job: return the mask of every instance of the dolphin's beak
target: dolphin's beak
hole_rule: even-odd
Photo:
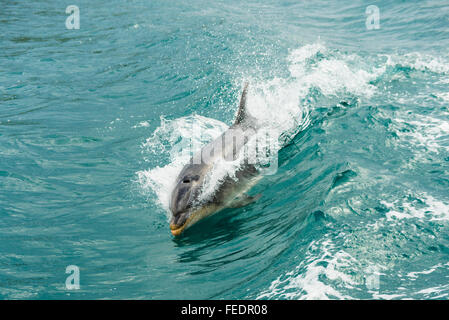
[[[187,226],[190,216],[191,215],[187,212],[182,212],[184,213],[180,213],[175,216],[173,216],[170,222],[170,226],[171,232],[174,236],[179,236],[184,230]]]
[[[174,236],[179,236],[184,230],[186,226],[186,224],[185,224],[181,226],[177,225],[173,223],[170,223],[170,226],[171,232],[173,235]]]
[[[186,216],[182,217],[184,220],[182,224],[179,224],[179,220],[172,217],[170,224],[171,233],[175,236],[179,236],[187,227],[189,227],[198,221],[216,211],[217,207],[208,205],[210,206],[205,206],[195,210],[186,213]]]

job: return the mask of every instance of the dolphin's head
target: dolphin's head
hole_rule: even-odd
[[[175,187],[172,192],[170,202],[170,208],[172,215],[170,223],[170,227],[172,234],[176,236],[179,235],[189,226],[200,219],[206,209],[207,205],[200,200],[200,199],[207,169],[204,164],[187,164],[183,169],[177,178]]]

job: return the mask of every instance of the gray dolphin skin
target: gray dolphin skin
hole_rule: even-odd
[[[251,197],[245,194],[255,183],[260,178],[257,168],[247,160],[238,168],[233,177],[227,176],[215,188],[213,192],[204,198],[204,190],[207,179],[216,163],[223,159],[231,161],[236,159],[249,140],[256,132],[259,127],[257,120],[248,113],[246,107],[246,100],[249,83],[245,83],[235,121],[232,126],[219,137],[202,148],[181,171],[176,180],[174,189],[171,194],[170,205],[171,216],[170,228],[173,235],[178,236],[187,228],[202,219],[228,207],[240,207],[257,200],[260,196]]]

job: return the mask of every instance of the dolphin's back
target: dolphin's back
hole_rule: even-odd
[[[250,149],[245,149],[249,141],[256,133],[259,126],[255,118],[250,115],[246,106],[246,99],[248,88],[248,82],[244,87],[240,101],[239,108],[233,125],[220,136],[208,144],[201,150],[202,160],[208,160],[209,168],[207,169],[212,169],[215,164],[223,159],[227,161],[233,161],[242,156],[240,152],[251,152]],[[214,196],[214,201],[221,204],[226,203],[228,199],[234,197],[237,193],[245,192],[250,181],[258,175],[258,170],[247,158],[245,153],[243,161],[235,172],[231,175],[227,175],[220,181],[220,185],[216,189]]]

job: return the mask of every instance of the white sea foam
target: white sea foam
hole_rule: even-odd
[[[387,294],[373,293],[373,299],[388,300],[396,299],[405,297],[405,294]]]
[[[376,87],[369,83],[385,71],[385,67],[379,68],[364,66],[366,69],[360,68],[363,63],[359,63],[356,67],[353,62],[356,60],[362,60],[358,56],[352,55],[342,55],[333,53],[334,58],[322,44],[318,43],[316,44],[308,45],[292,51],[288,58],[290,65],[289,70],[292,76],[298,80],[297,86],[308,89],[312,87],[319,88],[322,93],[326,95],[334,95],[344,90],[357,95],[371,96],[375,93]],[[326,59],[317,59],[317,61],[312,63],[309,60],[319,54],[331,56]]]
[[[446,57],[437,57],[430,55],[417,52],[413,52],[402,55],[383,55],[387,57],[387,65],[392,66],[400,65],[412,68],[416,70],[423,71],[429,71],[440,74],[449,74],[449,64]]]
[[[447,103],[449,103],[449,92],[446,92],[442,93],[436,93],[437,98],[438,98],[442,100]],[[449,84],[449,81],[448,82]]]
[[[434,272],[438,269],[442,267],[442,264],[438,264],[432,267],[427,270],[418,271],[414,272],[409,272],[407,275],[407,277],[411,278],[411,280],[416,280],[419,276],[420,275],[426,275],[430,274]]]
[[[345,271],[349,267],[357,262],[351,255],[343,250],[338,250],[330,239],[326,239],[312,242],[306,256],[293,271],[289,272],[273,281],[268,289],[260,294],[257,299],[275,298],[278,299],[299,299],[303,300],[314,299],[350,299],[350,297],[338,291],[336,287],[331,285],[331,283],[325,283],[324,278],[333,283],[339,283],[348,288],[352,288],[361,282]],[[317,256],[316,251],[321,253]]]
[[[398,135],[403,143],[412,143],[416,148],[413,148],[416,160],[426,161],[425,154],[422,149],[425,149],[426,152],[430,152],[438,154],[443,151],[449,151],[449,121],[426,115],[414,114],[410,112],[397,113],[397,117],[393,120],[400,130],[396,130]]]
[[[402,146],[407,146],[414,154],[413,160],[403,165],[407,168],[413,166],[415,162],[429,162],[433,161],[432,157],[449,152],[449,123],[444,116],[444,111],[435,116],[435,112],[428,114],[421,114],[411,109],[407,110],[397,111],[392,119],[395,131],[399,138],[398,143]],[[439,56],[437,57],[426,54],[416,53],[410,53],[403,55],[383,55],[387,57],[386,66],[394,66],[398,65],[425,72],[432,72],[440,74],[440,80],[436,84],[447,83],[449,71],[449,60],[447,56]],[[396,102],[404,105],[416,103],[416,100],[424,100],[429,98],[429,92],[417,92],[407,96],[391,95]],[[445,91],[441,92],[436,89],[433,93],[434,97],[445,103],[449,102],[449,93]]]
[[[145,127],[149,127],[150,125],[148,121],[143,121],[138,124],[132,127],[134,128]]]
[[[420,290],[416,293],[419,295],[423,295],[423,299],[429,298],[436,299],[443,299],[443,298],[447,299],[448,295],[447,293],[441,293],[444,291],[448,292],[449,286],[449,285],[440,285],[442,286],[433,287]]]
[[[439,84],[449,84],[449,77],[444,77],[446,78],[442,78],[435,83]]]
[[[449,220],[449,204],[438,199],[424,192],[419,196],[421,201],[411,201],[407,198],[403,199],[398,199],[392,202],[382,201],[381,203],[386,206],[389,210],[386,215],[388,220],[417,218],[418,219],[428,219],[431,221]]]
[[[404,299],[412,297],[409,293],[401,292],[399,287],[394,293],[384,287],[385,271],[394,269],[395,261],[385,256],[385,250],[401,239],[389,236],[373,239],[372,235],[382,233],[378,230],[392,224],[392,220],[413,218],[447,222],[449,218],[449,204],[425,193],[418,192],[419,198],[413,199],[407,197],[389,202],[381,201],[389,210],[384,218],[377,219],[374,223],[364,224],[358,229],[352,229],[350,234],[343,232],[339,235],[327,234],[317,240],[313,241],[295,268],[279,277],[271,283],[269,287],[258,296],[259,299],[274,298],[279,299],[351,299],[350,291],[361,290],[371,295],[373,299]],[[415,280],[431,274],[440,269],[445,269],[449,264],[438,264],[428,269],[414,272],[410,272],[406,275],[409,280]],[[446,288],[431,288],[416,294],[434,297],[438,295],[445,296]],[[377,285],[371,286],[373,279],[377,281]],[[357,247],[352,247],[352,241],[356,241]],[[337,240],[344,239],[344,246]]]

